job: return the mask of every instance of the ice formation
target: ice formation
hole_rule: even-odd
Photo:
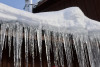
[[[25,55],[26,67],[28,67],[28,61],[29,51],[32,56],[33,62],[33,67],[34,67],[34,62],[35,56],[34,52],[36,48],[34,47],[37,45],[38,47],[39,54],[41,66],[42,67],[42,45],[45,45],[41,43],[43,39],[45,41],[46,53],[48,67],[51,67],[51,61],[50,57],[51,57],[50,53],[51,51],[54,56],[54,63],[56,67],[62,67],[66,66],[63,64],[66,63],[68,67],[72,67],[73,65],[73,47],[76,52],[77,57],[79,65],[79,67],[100,67],[100,23],[97,21],[92,20],[85,16],[83,12],[77,7],[72,7],[62,10],[53,12],[49,12],[41,13],[34,14],[20,10],[10,7],[1,3],[0,4],[0,60],[1,62],[4,45],[5,37],[8,36],[9,55],[10,56],[11,48],[11,44],[12,40],[13,42],[14,61],[14,67],[21,67],[21,49],[23,40],[23,36],[25,40]],[[64,60],[64,54],[65,54],[67,63]],[[37,43],[36,45],[35,43],[37,40]],[[12,39],[13,36],[13,40]]]

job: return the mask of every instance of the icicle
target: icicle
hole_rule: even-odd
[[[14,54],[14,67],[16,67],[16,53],[15,55],[16,51],[15,53],[16,49],[16,45],[15,47],[16,43],[15,38],[15,33],[16,31],[14,26],[13,29],[13,44],[14,50],[13,48],[14,52],[13,50]]]
[[[16,37],[17,37],[17,24],[15,24],[13,31],[13,40],[14,52],[14,67],[18,67],[18,44],[17,43],[18,41]]]
[[[40,58],[40,63],[41,67],[42,67],[42,31],[41,27],[42,29],[41,24],[37,30],[37,35],[38,45]]]
[[[9,24],[8,31],[8,40],[9,52],[9,56],[10,58],[11,50],[11,43],[12,33],[12,29],[13,29],[11,25],[12,24]]]
[[[66,56],[67,62],[68,67],[72,67],[72,50],[71,45],[72,45],[70,41],[70,35],[68,34],[63,34],[63,39],[65,52]]]
[[[51,31],[45,31],[44,38],[45,40],[46,52],[47,59],[48,67],[51,67],[50,56],[51,45],[50,32]]]
[[[24,27],[24,31],[25,43],[25,57],[26,63],[26,67],[28,67],[28,28],[26,27]]]
[[[98,48],[97,43],[93,34],[90,38],[89,36],[89,39],[87,43],[89,43],[87,45],[88,49],[89,57],[91,67],[100,67],[100,52],[98,52]],[[92,38],[92,36],[93,36],[93,37]]]
[[[89,55],[89,59],[91,67],[95,67],[93,56],[92,51],[92,44],[93,46],[92,41],[90,37],[89,40],[87,42],[87,46]]]
[[[38,45],[37,36],[37,31],[34,32],[34,36],[35,42],[34,40],[35,45],[34,48],[35,46],[36,55],[37,57],[38,53],[38,47],[37,43]]]
[[[18,46],[19,50],[18,48],[18,52],[19,58],[18,56],[19,60],[19,67],[21,67],[21,50],[22,46],[23,34],[23,26],[22,28],[19,24],[19,28],[16,30],[18,30],[17,33],[19,37],[18,40]]]
[[[82,57],[81,55],[82,59],[82,66],[85,67],[89,67],[89,62],[88,55],[87,46],[86,41],[87,43],[87,35],[81,35],[80,40],[81,44],[79,45],[81,45],[81,49],[82,49],[81,53]]]
[[[81,45],[83,45],[80,39],[81,36],[78,37],[78,35],[75,37],[73,37],[74,44],[76,51],[76,52],[78,59],[79,67],[85,67],[83,66],[83,62],[82,58],[84,58],[82,54],[83,52],[83,48],[82,50],[83,46]]]
[[[1,28],[0,35],[0,63],[1,65],[2,53],[2,52],[4,48],[4,43],[6,32],[6,25],[5,24],[1,24]]]
[[[83,63],[83,67],[89,67],[90,65],[89,66],[90,61],[89,60],[89,56],[87,47],[88,43],[87,45],[88,36],[87,35],[83,35],[82,38],[84,39],[81,39],[83,49],[82,47],[83,51],[82,52],[83,59],[82,57]]]
[[[2,51],[4,47],[4,43],[6,32],[6,25],[5,24],[1,24],[1,39]]]
[[[59,56],[61,67],[64,67],[64,59],[63,48],[63,44],[61,43],[63,43],[62,39],[62,35],[63,34],[59,33],[59,37],[58,42],[59,43],[58,46],[59,52]]]
[[[4,42],[5,50],[7,45],[7,40],[8,32],[9,24],[8,23],[4,25],[6,26],[5,29],[5,37]]]
[[[35,30],[30,27],[29,38],[29,42],[30,48],[29,48],[31,51],[31,53],[33,61],[33,67],[34,67],[34,57],[35,59],[34,54],[34,44],[35,46],[34,41],[34,35],[35,37],[34,32]]]
[[[85,56],[88,55],[83,51],[87,50],[85,48],[85,44],[84,37],[86,36],[82,35],[81,35],[79,40],[80,42],[79,46],[80,44],[81,46],[81,61],[82,65],[80,66],[85,67],[87,67],[86,63],[86,59],[87,60]]]
[[[54,63],[56,67],[58,66],[59,57],[58,54],[58,50],[57,37],[57,33],[53,32],[53,36],[54,42],[53,46],[54,58]]]
[[[22,27],[20,27],[20,26],[17,22],[14,26],[13,33],[13,40],[14,52],[14,67],[21,67],[21,51],[22,39]]]

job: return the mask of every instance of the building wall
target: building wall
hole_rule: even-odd
[[[45,2],[45,3],[40,5],[33,9],[33,11],[34,13],[41,12],[54,11],[59,10],[70,7],[75,6],[76,6],[80,7],[82,11],[83,11],[85,15],[92,19],[100,21],[100,0],[64,0],[54,1],[54,4],[53,1],[54,0],[52,0],[50,1],[50,0],[49,1],[50,3],[52,1],[53,2],[51,4],[47,2]]]

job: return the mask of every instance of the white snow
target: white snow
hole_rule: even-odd
[[[10,7],[1,3],[0,4],[0,18],[11,20],[20,21],[20,22],[24,21],[26,23],[30,25],[32,24],[35,25],[33,24],[38,24],[42,21],[43,26],[45,24],[56,26],[59,27],[63,27],[63,26],[69,29],[69,28],[72,29],[78,29],[80,28],[90,30],[94,28],[95,29],[100,29],[100,23],[99,23],[96,21],[88,19],[80,9],[81,8],[75,7],[73,7],[67,8],[63,10],[51,12],[37,13],[38,14],[31,13],[21,10]]]
[[[51,25],[55,27],[63,28],[65,27],[67,29],[76,30],[80,29],[93,31],[94,30],[100,30],[100,23],[96,21],[90,19],[86,17],[82,11],[81,12],[80,8],[76,7],[73,7],[67,8],[63,10],[51,12],[35,13],[37,14],[27,12],[22,10],[16,9],[8,6],[1,3],[0,4],[0,18],[1,20],[5,19],[7,22],[7,18],[8,20],[12,20],[17,21],[25,23],[29,25],[39,25],[41,23],[43,25]]]

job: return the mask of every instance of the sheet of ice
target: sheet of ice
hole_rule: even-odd
[[[42,44],[42,37],[44,37],[46,50],[47,61],[48,67],[51,67],[50,51],[51,53],[51,50],[54,56],[54,63],[56,67],[64,67],[64,58],[64,53],[65,52],[67,63],[67,66],[69,67],[73,66],[73,48],[76,52],[77,58],[79,66],[80,67],[89,67],[87,66],[96,67],[100,67],[100,45],[100,23],[97,21],[90,19],[84,15],[84,13],[77,7],[73,7],[67,8],[63,10],[51,12],[37,13],[31,13],[21,10],[16,9],[0,3],[0,61],[2,58],[2,53],[5,43],[4,45],[5,36],[8,35],[8,39],[9,53],[10,55],[11,49],[11,41],[13,41],[14,63],[14,67],[21,67],[21,49],[22,45],[23,37],[25,38],[25,55],[26,67],[28,67],[28,58],[29,50],[32,57],[33,65],[34,67],[34,58],[35,60],[34,49],[35,51],[37,45],[39,53],[39,54],[41,66],[42,67]],[[13,40],[11,40],[11,38],[13,35]],[[52,45],[52,49],[51,47]],[[63,49],[64,51],[63,53]]]

